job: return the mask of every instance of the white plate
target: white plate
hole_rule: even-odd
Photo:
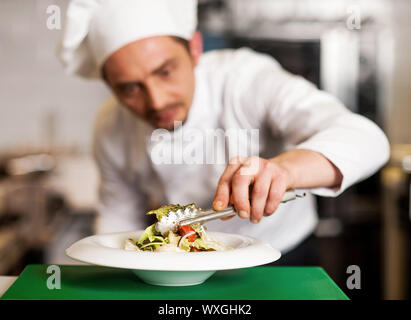
[[[66,254],[73,259],[92,264],[111,267],[131,269],[144,281],[151,284],[173,286],[192,285],[202,283],[216,271],[250,267],[269,263],[279,259],[281,255],[279,251],[273,248],[267,243],[257,239],[240,235],[215,232],[208,232],[209,236],[223,245],[233,248],[232,250],[203,252],[161,252],[127,251],[122,249],[125,240],[129,238],[138,239],[144,230],[139,231],[107,234],[91,236],[78,241],[66,250]]]

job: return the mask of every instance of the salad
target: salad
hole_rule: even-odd
[[[191,218],[201,209],[194,204],[190,204],[183,206],[178,204],[174,205],[166,205],[154,210],[147,212],[148,215],[155,214],[157,222],[146,228],[138,240],[130,239],[125,240],[124,246],[124,250],[141,251],[170,252],[188,252],[211,251],[218,251],[230,249],[221,245],[220,243],[212,239],[207,235],[205,227],[199,223],[188,225],[179,226],[178,222],[183,219]]]

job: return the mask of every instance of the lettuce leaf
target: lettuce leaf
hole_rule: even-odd
[[[153,242],[157,236],[158,237],[162,235],[156,230],[155,225],[156,224],[153,224],[151,225],[145,229],[143,233],[137,242],[137,244],[142,244],[144,241],[148,239],[150,241],[148,242]]]
[[[203,251],[226,250],[232,248],[226,248],[220,244],[220,243],[209,238],[206,232],[206,227],[199,223],[192,224],[191,226],[199,236],[192,242],[185,238],[179,243],[182,237],[177,233],[170,231],[164,237],[156,228],[156,224],[154,223],[145,229],[143,233],[136,243],[132,239],[128,239],[125,244],[128,250],[156,251],[160,247],[166,244],[189,252],[193,248]],[[177,204],[165,205],[157,209],[147,212],[146,215],[155,214],[158,221],[161,220],[163,216],[168,214],[172,211],[183,210],[183,211],[187,208],[198,208],[194,203],[183,206]]]

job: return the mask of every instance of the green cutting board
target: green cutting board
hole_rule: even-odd
[[[47,279],[52,275],[47,273],[47,265],[28,265],[7,292],[3,295],[2,299],[44,299],[48,300],[61,299],[91,299],[98,300],[117,299],[128,300],[132,299],[143,300],[277,300],[315,300],[319,299],[336,300],[347,300],[349,299],[321,267],[272,267],[266,266],[223,271],[217,272],[203,284],[194,286],[180,287],[166,287],[149,285],[140,281],[131,270],[92,266],[61,266],[61,288],[51,290],[47,288]]]

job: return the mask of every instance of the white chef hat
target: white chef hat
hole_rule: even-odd
[[[149,37],[163,35],[177,36],[189,40],[195,31],[197,24],[197,0],[72,0],[68,6],[63,37],[58,47],[58,56],[67,72],[89,78],[100,78],[100,68],[107,58],[114,52],[127,44],[137,40]]]

